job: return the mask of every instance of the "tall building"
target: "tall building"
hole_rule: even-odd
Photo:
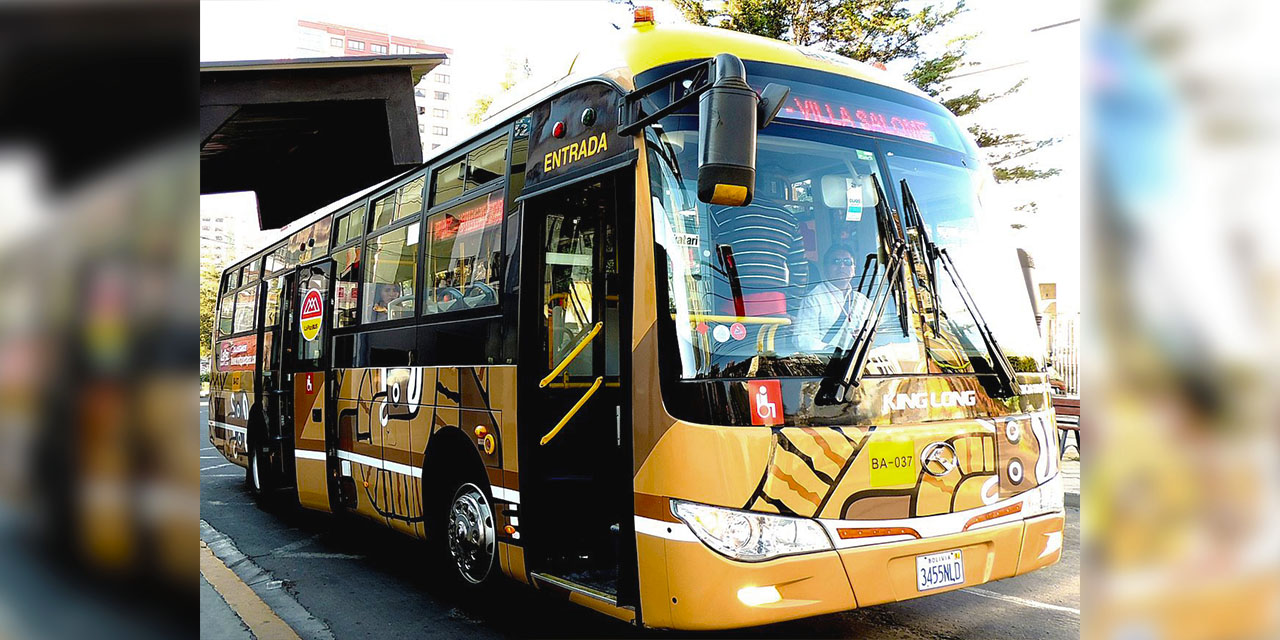
[[[326,57],[396,55],[426,53],[442,53],[453,56],[453,49],[429,44],[425,41],[331,23],[299,20],[297,52],[300,57]],[[441,64],[424,76],[415,88],[415,101],[424,156],[430,155],[433,150],[453,140],[462,126],[463,116],[453,97],[450,59],[445,59]]]
[[[246,205],[242,194],[221,194],[201,197],[200,230],[201,265],[222,269],[260,249],[276,232],[271,230],[263,231],[258,228],[252,205]]]

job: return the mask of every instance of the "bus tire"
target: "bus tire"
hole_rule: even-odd
[[[256,496],[261,496],[264,492],[266,474],[262,468],[261,455],[256,446],[251,446],[248,453],[249,455],[248,465],[246,469],[246,485],[250,492]]]
[[[457,483],[444,518],[443,541],[445,545],[445,558],[456,581],[468,588],[480,588],[492,583],[497,553],[497,545],[495,509],[486,482],[463,481]]]
[[[250,416],[248,436],[248,465],[246,469],[246,486],[252,494],[258,497],[266,496],[276,487],[275,476],[272,472],[268,458],[264,457],[262,450],[262,442],[265,436],[265,421],[255,407],[251,412]]]

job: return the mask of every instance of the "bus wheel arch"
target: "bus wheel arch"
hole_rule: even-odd
[[[496,573],[496,508],[483,462],[469,438],[457,427],[446,427],[435,432],[429,439],[423,463],[423,496],[425,533],[429,544],[433,547],[441,562],[445,563],[459,583],[473,587],[488,584]],[[458,561],[460,547],[473,553],[462,553],[469,561]],[[483,555],[476,556],[472,544],[482,547]]]

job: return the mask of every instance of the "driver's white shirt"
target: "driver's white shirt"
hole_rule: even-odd
[[[870,310],[871,305],[867,297],[859,292],[843,290],[827,281],[815,285],[805,298],[797,315],[796,334],[797,348],[804,351],[815,352],[830,351],[833,347],[850,348],[857,331],[861,326]],[[823,340],[837,324],[841,325],[829,342]],[[850,313],[846,314],[844,306],[848,295]]]

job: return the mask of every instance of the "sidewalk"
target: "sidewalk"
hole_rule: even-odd
[[[201,638],[255,638],[259,640],[300,640],[299,636],[263,601],[261,597],[220,559],[202,539],[200,543],[201,601]]]
[[[202,574],[200,580],[200,639],[243,639],[254,638],[249,629],[215,589],[211,586]]]
[[[1063,478],[1065,502],[1069,506],[1078,508],[1080,503],[1080,459],[1073,448],[1060,463],[1060,468]]]

